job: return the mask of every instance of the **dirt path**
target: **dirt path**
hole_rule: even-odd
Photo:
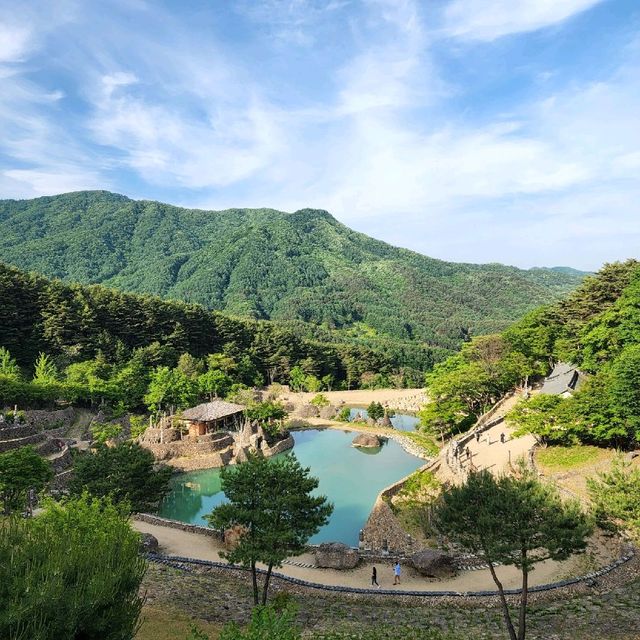
[[[421,406],[429,401],[424,389],[379,389],[377,390],[360,390],[323,392],[331,404],[335,405],[344,404],[348,406],[354,406],[365,407],[372,402],[378,402],[400,412],[405,411],[413,413],[419,410]],[[279,397],[280,400],[298,405],[308,404],[317,394],[304,392],[297,393],[293,392],[288,392]]]
[[[207,536],[134,520],[133,527],[142,533],[150,533],[158,539],[161,552],[165,554],[220,562],[224,562],[219,553],[221,548],[215,540]],[[488,570],[466,571],[453,579],[439,580],[424,578],[411,568],[403,566],[401,590],[435,591],[452,590],[461,592],[483,590],[493,590],[495,586]],[[277,572],[284,575],[320,584],[362,588],[369,587],[372,563],[363,563],[355,569],[346,571],[303,567],[286,564]],[[564,562],[547,561],[537,565],[530,578],[531,586],[552,582],[578,569],[577,558],[572,558]],[[496,572],[506,588],[518,588],[520,580],[518,571],[512,567],[499,567]],[[392,588],[393,576],[391,562],[386,566],[382,563],[376,563],[378,571],[378,581],[382,588]],[[310,553],[291,560],[298,563],[314,565],[314,558]]]

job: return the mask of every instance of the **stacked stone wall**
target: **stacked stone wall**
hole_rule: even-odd
[[[36,433],[24,437],[15,439],[0,441],[0,453],[6,452],[15,449],[29,445],[35,445],[45,440],[46,436],[41,433]]]

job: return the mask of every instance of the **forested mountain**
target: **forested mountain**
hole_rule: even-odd
[[[586,380],[571,398],[551,395],[537,395],[517,407],[507,418],[523,431],[531,431],[546,441],[566,444],[576,442],[622,447],[634,447],[640,440],[640,261],[630,261],[605,265],[597,275],[587,277],[577,289],[562,300],[535,310],[500,334],[478,337],[463,346],[461,351],[438,365],[427,376],[428,392],[435,401],[421,412],[425,426],[439,432],[455,432],[465,429],[505,393],[519,384],[548,374],[554,363],[561,361],[572,363],[586,374]]]
[[[235,318],[207,310],[200,305],[175,301],[167,301],[154,296],[124,293],[98,285],[67,284],[32,273],[26,273],[0,263],[0,347],[7,350],[29,380],[39,353],[45,353],[59,371],[82,365],[101,370],[112,366],[115,375],[135,364],[138,377],[145,377],[155,366],[175,367],[185,353],[189,358],[204,359],[213,354],[236,363],[233,367],[237,380],[247,384],[260,384],[275,381],[287,383],[294,366],[312,378],[323,379],[323,386],[402,385],[419,385],[424,370],[430,368],[434,356],[429,347],[415,343],[404,346],[400,341],[370,340],[367,345],[350,337],[347,342],[340,331],[320,331],[303,323],[291,323]],[[0,377],[6,372],[0,357]],[[0,401],[6,400],[0,388]]]
[[[325,211],[306,209],[290,214],[268,209],[191,210],[150,201],[137,201],[107,192],[97,190],[22,201],[0,200],[0,254],[5,262],[50,276],[83,283],[100,283],[127,291],[146,293],[202,304],[208,308],[246,317],[305,321],[331,328],[348,328],[354,336],[386,335],[455,349],[466,336],[500,330],[532,308],[561,296],[578,284],[584,274],[569,269],[534,269],[526,271],[496,264],[480,265],[448,263],[400,249],[348,229]]]

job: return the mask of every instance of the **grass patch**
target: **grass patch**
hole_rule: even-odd
[[[612,454],[610,450],[588,445],[577,445],[569,447],[553,446],[538,450],[536,458],[539,465],[548,471],[556,471],[571,470],[590,465],[605,459],[609,458]]]
[[[401,433],[410,439],[424,451],[426,455],[433,456],[437,456],[440,450],[440,446],[433,435],[417,431],[407,431]]]
[[[218,640],[220,627],[216,625],[192,618],[178,611],[150,606],[145,606],[142,613],[143,622],[140,629],[136,635],[134,640],[187,640],[191,627],[194,624],[208,635],[211,640]]]

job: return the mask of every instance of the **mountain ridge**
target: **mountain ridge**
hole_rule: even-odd
[[[407,249],[399,248],[350,229],[325,210],[308,208],[289,213],[267,208],[253,209],[234,208],[218,211],[184,208],[149,200],[136,200],[106,191],[84,191],[26,200],[0,200],[0,250],[6,262],[49,276],[87,284],[103,284],[127,291],[152,294],[203,304],[209,308],[237,315],[268,319],[292,319],[359,332],[371,331],[403,339],[413,339],[453,349],[466,335],[497,331],[535,306],[556,299],[578,284],[581,274],[542,268],[527,270],[496,264],[453,263],[429,257]]]

